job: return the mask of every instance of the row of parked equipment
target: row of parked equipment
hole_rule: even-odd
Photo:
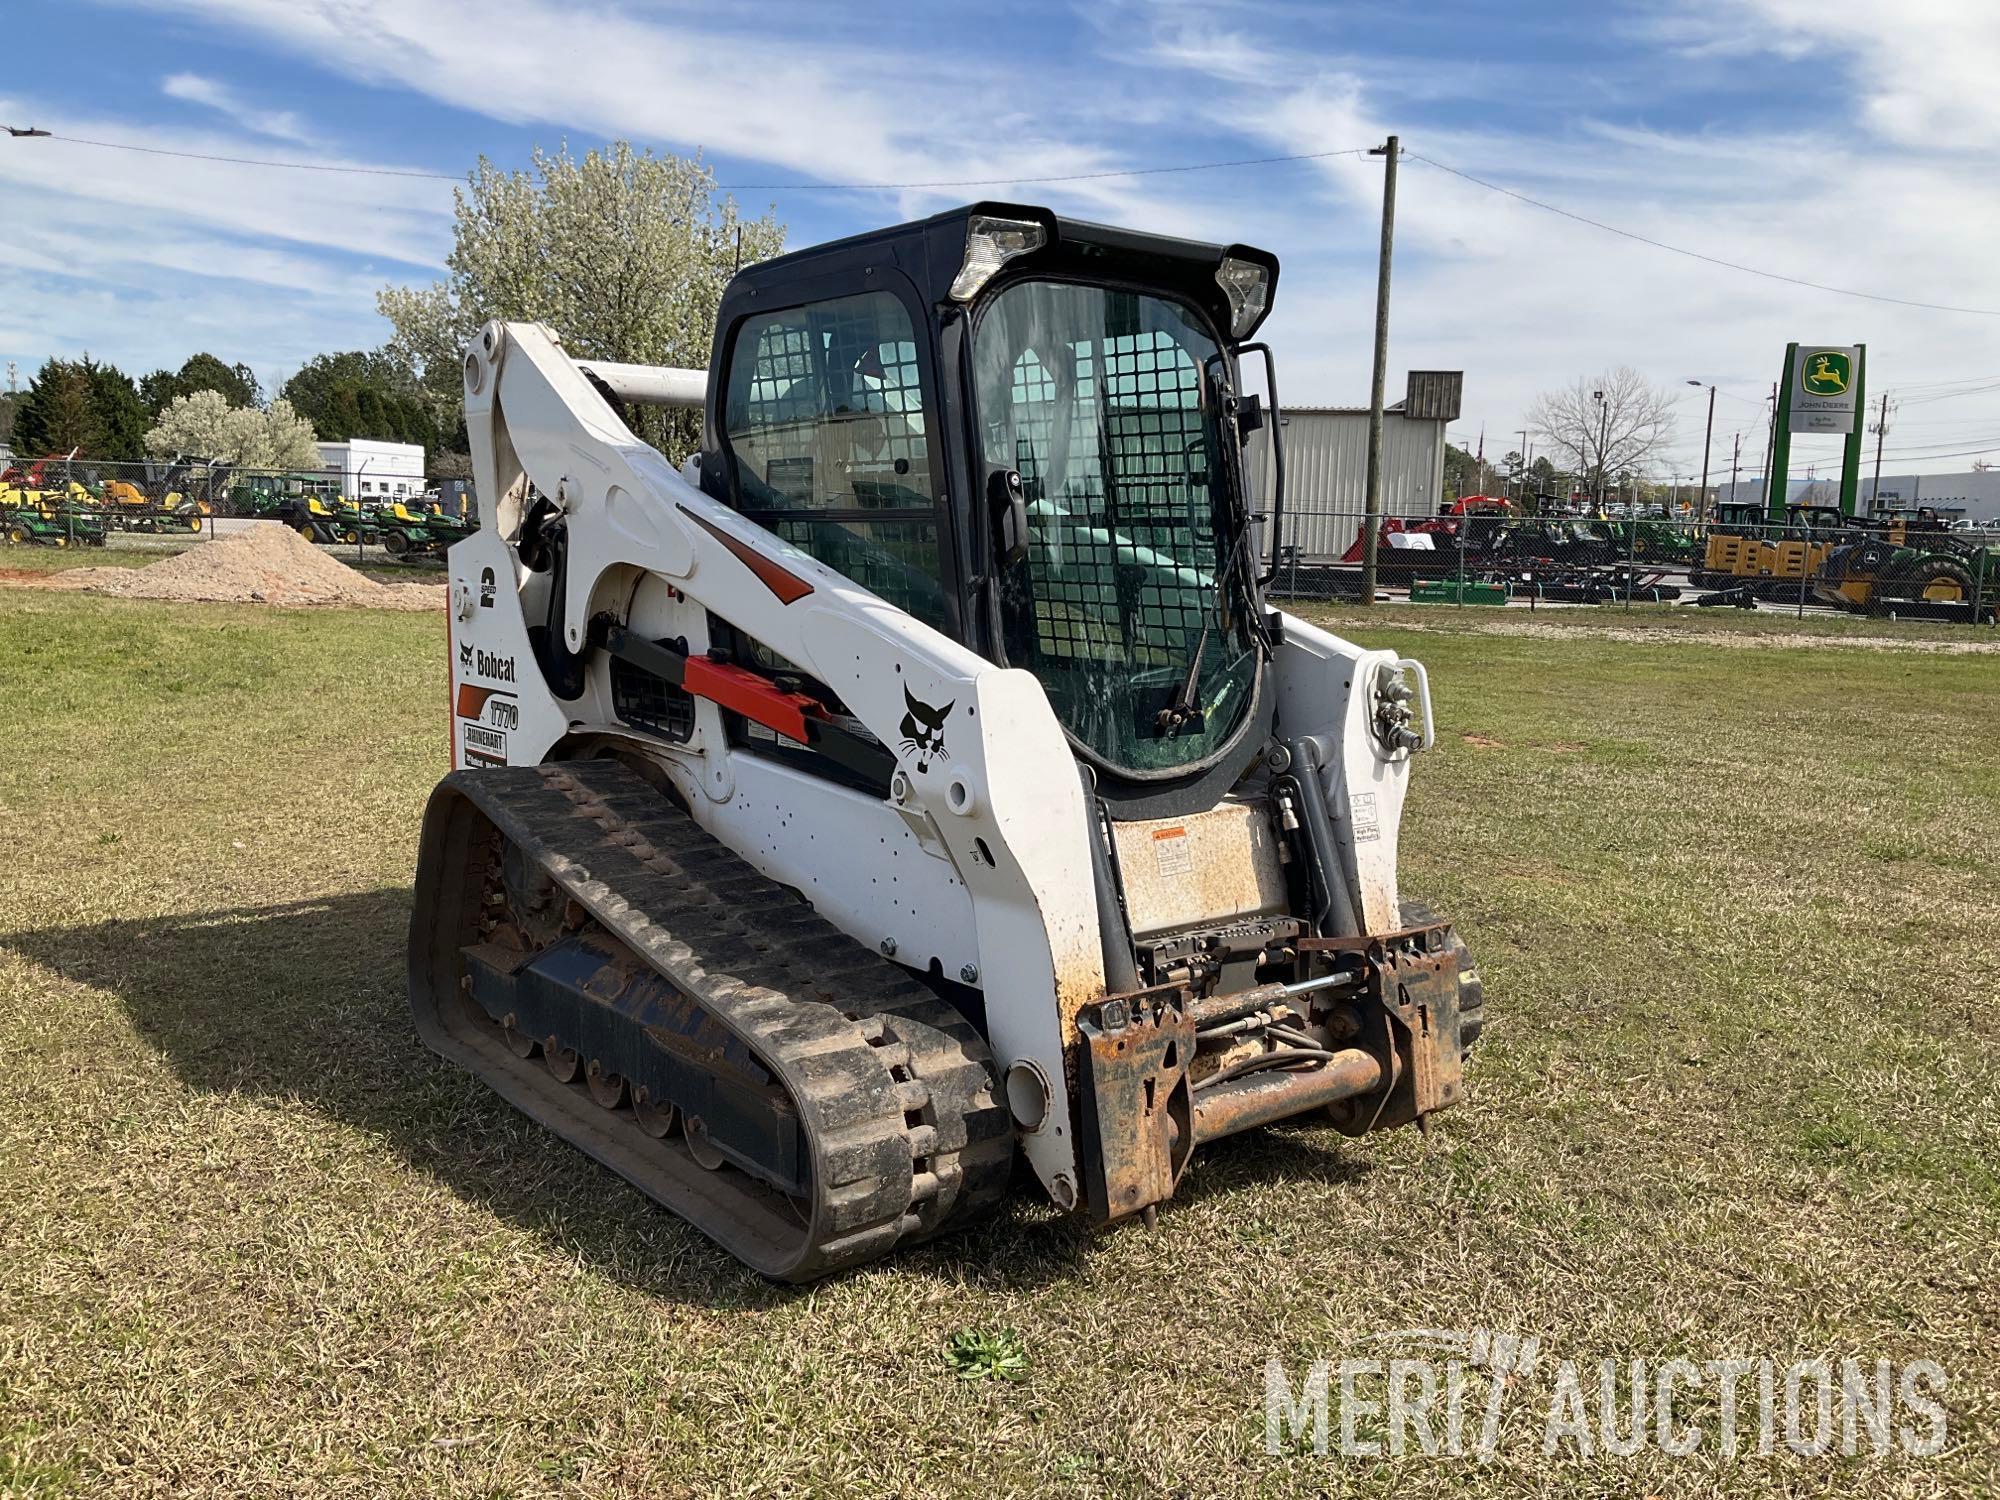
[[[103,545],[110,530],[163,534],[199,532],[211,509],[207,501],[181,489],[185,471],[171,467],[143,486],[120,479],[88,484],[72,476],[54,477],[48,472],[51,459],[0,469],[0,539],[8,545],[43,545],[55,547]]]
[[[1378,571],[1384,583],[1407,583],[1414,602],[1499,603],[1519,592],[1567,602],[1662,601],[1679,598],[1685,587],[1726,596],[1714,601],[1752,606],[1760,599],[1811,602],[1863,613],[1924,614],[1942,618],[1993,619],[2000,596],[2000,549],[1989,539],[1952,529],[1931,511],[1897,511],[1856,518],[1832,507],[1792,505],[1782,523],[1770,520],[1761,504],[1722,504],[1706,522],[1678,522],[1665,518],[1528,514],[1495,497],[1475,496],[1452,502],[1433,518],[1385,518],[1378,544]],[[1359,536],[1341,562],[1361,562]]]
[[[100,546],[112,531],[167,535],[200,533],[212,515],[277,520],[316,543],[381,545],[393,555],[438,554],[476,528],[476,520],[448,513],[433,501],[396,499],[365,505],[342,496],[337,478],[305,474],[233,473],[222,464],[181,462],[163,466],[143,479],[101,478],[59,456],[0,470],[0,540],[9,545]]]
[[[232,512],[264,519],[277,519],[309,540],[319,544],[380,545],[393,555],[439,553],[477,528],[476,518],[451,514],[433,502],[419,501],[414,505],[402,499],[366,505],[341,493],[338,483],[330,478],[302,475],[258,475],[228,489]]]

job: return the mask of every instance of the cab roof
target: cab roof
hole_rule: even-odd
[[[1214,274],[1227,256],[1268,266],[1273,295],[1278,277],[1277,256],[1249,245],[1218,245],[1074,219],[1031,205],[984,200],[911,222],[870,231],[798,250],[744,268],[734,276],[724,294],[721,323],[753,307],[772,307],[818,298],[813,283],[887,265],[906,274],[931,306],[949,303],[949,289],[963,261],[970,220],[977,215],[1039,222],[1048,230],[1048,244],[1009,263],[994,280],[996,285],[1024,274],[1134,283],[1172,293],[1207,310],[1219,330],[1229,328],[1229,303]],[[1251,337],[1270,311],[1268,304],[1243,337]]]

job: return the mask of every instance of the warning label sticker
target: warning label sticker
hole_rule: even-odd
[[[1377,840],[1380,836],[1376,795],[1373,791],[1350,794],[1350,804],[1354,838],[1356,842]]]
[[[1162,877],[1175,877],[1189,875],[1193,870],[1191,843],[1186,828],[1176,826],[1154,830],[1152,836],[1157,872]]]

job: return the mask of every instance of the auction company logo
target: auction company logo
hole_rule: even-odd
[[[1368,1357],[1313,1361],[1296,1389],[1281,1358],[1273,1353],[1265,1365],[1265,1445],[1268,1455],[1303,1452],[1362,1458],[1414,1454],[1491,1460],[1503,1445],[1534,1444],[1545,1455],[1630,1457],[1651,1446],[1671,1457],[1787,1452],[1803,1457],[1884,1455],[1898,1448],[1911,1457],[1937,1457],[1946,1447],[1945,1371],[1929,1359],[1893,1366],[1889,1360],[1733,1358],[1694,1361],[1680,1357],[1542,1361],[1539,1338],[1494,1331],[1408,1329],[1376,1335],[1371,1341],[1401,1348]]]
[[[1806,390],[1815,395],[1836,396],[1846,392],[1851,378],[1851,364],[1849,355],[1840,352],[1820,351],[1809,355],[1802,383]]]

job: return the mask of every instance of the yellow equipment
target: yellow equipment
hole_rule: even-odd
[[[1785,585],[1799,586],[1821,572],[1841,530],[1852,521],[1834,507],[1792,506],[1784,526],[1769,526],[1760,504],[1721,504],[1706,536],[1702,562],[1690,572],[1690,584],[1697,588],[1720,588],[1747,584],[1760,591],[1781,589]]]

